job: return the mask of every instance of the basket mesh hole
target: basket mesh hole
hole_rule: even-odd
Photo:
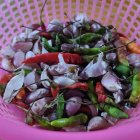
[[[139,38],[140,38],[140,34],[136,34],[136,37]],[[139,30],[139,32],[140,32],[140,31]]]
[[[18,31],[17,28],[13,28],[15,29],[12,31],[17,32]]]
[[[132,9],[137,10],[138,8],[135,4],[134,6],[133,4]]]
[[[9,17],[8,20],[10,23],[12,21],[12,17]]]
[[[128,0],[126,0],[125,3],[128,7],[130,3],[130,1]]]
[[[5,14],[6,17],[10,16],[10,14],[11,13],[7,12]]]
[[[36,13],[35,11],[33,12],[32,13],[33,16],[37,14]]]
[[[12,0],[10,2],[11,7],[13,5],[14,5],[15,2]]]
[[[13,12],[17,11],[17,7],[13,7],[15,8],[12,8]]]
[[[16,21],[19,23],[22,21],[20,18]]]
[[[6,25],[6,23],[3,23],[1,26],[3,29]]]
[[[12,35],[13,34],[8,34],[8,37],[11,37]]]
[[[138,4],[140,4],[140,0],[136,0],[134,1]]]
[[[130,15],[133,16],[134,16],[134,12],[132,11],[130,11]]]
[[[128,23],[126,22],[123,24],[127,27],[128,27]]]
[[[127,7],[123,6],[122,9],[123,11],[127,11]]]
[[[12,29],[15,25],[15,23],[13,23],[9,26],[11,26]]]
[[[25,7],[25,3],[20,3],[20,7]]]
[[[2,11],[4,11],[8,8],[7,7],[5,4],[2,8]]]
[[[4,31],[7,33],[8,31],[9,33],[9,29],[7,27]]]
[[[131,18],[128,16],[127,18],[128,22],[131,22]]]

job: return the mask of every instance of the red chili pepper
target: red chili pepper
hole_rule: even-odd
[[[99,94],[98,97],[98,102],[105,102],[105,101],[107,97],[106,95]]]
[[[49,33],[45,32],[39,32],[39,34],[40,36],[45,38],[49,40],[50,39],[52,39],[52,37]]]
[[[25,98],[26,94],[25,89],[22,88],[22,90],[21,88],[16,96],[16,99],[19,100],[21,100]]]
[[[23,61],[23,63],[28,64],[34,63],[38,63],[43,62],[49,64],[49,65],[58,64],[59,60],[58,61],[58,56],[60,52],[56,52],[52,53],[48,53],[37,55],[34,57],[29,58]],[[61,53],[63,56],[65,62],[71,64],[75,64],[79,65],[84,63],[83,62],[82,57],[78,54],[65,53]]]
[[[80,89],[86,91],[88,90],[88,84],[86,83],[79,82],[72,85],[64,87],[66,88],[73,89]]]
[[[54,99],[58,94],[60,89],[58,85],[52,85],[51,88],[51,93]]]
[[[4,75],[0,78],[0,84],[7,84],[9,81],[13,76],[14,75],[10,73],[9,75],[9,73]]]
[[[21,100],[14,99],[13,98],[12,103],[23,108],[28,109],[30,107]]]
[[[127,38],[127,36],[123,34],[118,32],[117,34],[121,37],[123,37]]]
[[[96,85],[95,90],[98,97],[98,101],[101,102],[105,102],[106,97],[104,88],[100,82],[97,82]]]

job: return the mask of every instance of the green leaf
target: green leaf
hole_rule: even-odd
[[[65,102],[64,97],[62,94],[61,97],[60,95],[57,101],[56,114],[58,119],[62,118],[64,109]]]

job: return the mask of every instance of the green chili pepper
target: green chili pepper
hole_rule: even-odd
[[[97,96],[94,92],[94,85],[93,81],[89,81],[88,84],[88,95],[90,99],[93,104],[97,104],[98,102]]]
[[[140,100],[140,72],[136,74],[133,76],[132,86],[132,90],[129,100],[134,103],[138,103]]]
[[[87,34],[83,34],[79,36],[75,39],[73,40],[78,44],[85,44],[90,43],[90,42],[95,40],[95,41],[99,39],[101,39],[102,35],[94,33],[85,33]]]
[[[73,42],[73,40],[71,39],[69,39],[65,36],[61,34],[58,35],[58,36],[61,42],[61,43],[65,43],[72,44]]]
[[[57,34],[55,39],[55,43],[56,47],[58,50],[59,51],[61,47],[61,41],[58,34]]]
[[[84,23],[84,25],[87,31],[91,30],[90,29],[90,24],[88,23]]]
[[[46,128],[50,130],[54,130],[55,129],[52,125],[51,127],[51,123],[46,119],[36,115],[33,115],[34,120],[38,123],[41,127]]]
[[[115,102],[114,102],[112,98],[108,97],[105,99],[105,103],[115,106],[117,106]]]
[[[116,66],[115,69],[115,70],[119,75],[127,77],[130,75],[130,71],[131,71],[129,66],[123,65],[124,64],[120,64]]]
[[[76,48],[73,50],[75,54],[76,53],[84,55],[96,55],[102,52],[104,52],[111,49],[110,47],[104,46],[101,48]]]
[[[58,52],[58,48],[55,48],[51,46],[50,45],[48,42],[48,40],[46,38],[42,37],[42,43],[46,49],[47,51],[52,52]]]
[[[52,121],[51,124],[52,126],[60,128],[63,127],[67,127],[75,125],[85,124],[87,122],[88,118],[86,114],[82,113],[79,114],[68,118],[63,118],[56,120]]]
[[[65,103],[64,96],[62,95],[60,96],[59,97],[57,103],[56,111],[56,115],[59,120],[63,115],[64,107]]]
[[[101,108],[105,111],[111,116],[118,119],[124,119],[129,117],[127,113],[124,112],[118,108],[108,104],[103,104],[102,103]]]
[[[102,34],[101,35],[105,34],[106,30],[106,28],[104,27],[102,27],[94,33],[98,34]]]
[[[85,63],[89,63],[90,61],[95,60],[98,58],[93,55],[83,55],[82,58],[83,59]]]

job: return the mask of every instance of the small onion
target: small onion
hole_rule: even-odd
[[[70,98],[68,101],[67,99],[66,108],[66,112],[68,116],[73,116],[76,112],[77,114],[78,109],[79,110],[81,106],[80,102],[83,100],[79,97],[74,97]]]
[[[33,43],[31,42],[19,42],[15,43],[12,47],[12,48],[15,52],[16,51],[20,50],[26,53],[26,52],[30,51],[33,45]]]
[[[95,130],[103,129],[109,127],[109,123],[102,117],[98,116],[94,117],[89,121],[87,128],[88,131]]]
[[[27,97],[25,101],[28,103],[31,103],[41,98],[48,96],[50,96],[49,91],[50,90],[43,88],[39,88],[41,89],[37,89],[36,91],[30,93]]]

